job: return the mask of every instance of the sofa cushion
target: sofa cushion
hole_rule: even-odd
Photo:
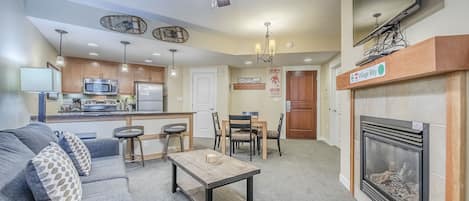
[[[82,201],[133,201],[128,190],[127,180],[122,178],[112,179],[83,184],[83,196]]]
[[[12,133],[22,142],[30,149],[36,154],[40,152],[44,148],[49,145],[50,142],[56,142],[58,141],[57,137],[54,133],[46,124],[40,123],[32,123],[24,127],[16,129],[13,129],[2,131]]]
[[[84,176],[80,177],[82,183],[87,183],[105,180],[118,178],[122,178],[127,180],[127,177],[125,169],[125,165],[121,156],[117,154],[117,156],[102,157],[98,158],[93,158],[92,161],[92,167],[93,167],[89,176]]]
[[[91,165],[91,157],[90,153],[88,149],[82,141],[82,140],[78,138],[75,134],[69,132],[65,132],[60,138],[59,143],[60,147],[68,154],[80,176],[89,176],[91,171],[92,166]]]
[[[33,193],[35,200],[48,200],[52,201],[73,200],[81,200],[82,196],[82,190],[79,176],[72,162],[66,153],[57,144],[52,142],[51,144],[39,152],[28,164],[26,171],[26,180]]]
[[[25,174],[25,170],[28,163],[30,159],[34,157],[34,153],[16,137],[13,134],[0,132],[0,200],[13,201],[30,201],[34,200],[32,193],[29,188],[26,182]]]

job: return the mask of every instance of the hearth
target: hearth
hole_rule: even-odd
[[[424,123],[380,118],[365,116],[360,117],[361,122],[360,126],[361,136],[361,159],[360,164],[361,176],[360,189],[370,197],[373,201],[428,201],[429,169],[429,125]]]

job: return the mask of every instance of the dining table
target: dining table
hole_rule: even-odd
[[[252,127],[257,128],[262,131],[262,159],[265,160],[267,159],[267,121],[257,118],[252,117],[251,121]],[[226,154],[226,138],[227,134],[226,132],[228,128],[229,130],[229,121],[228,119],[224,119],[223,121],[222,119],[222,123],[221,134],[222,132],[221,141],[221,152],[225,154]]]

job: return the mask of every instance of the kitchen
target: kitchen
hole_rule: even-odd
[[[166,108],[167,96],[165,92],[165,68],[138,64],[128,64],[127,69],[122,69],[122,64],[114,62],[87,59],[70,57],[66,57],[62,68],[60,68],[62,79],[62,98],[57,101],[61,109],[55,114],[46,115],[45,122],[55,130],[76,132],[86,138],[111,138],[113,129],[125,126],[139,125],[144,126],[144,135],[139,138],[143,141],[143,148],[145,159],[153,159],[161,157],[164,136],[161,132],[161,127],[167,124],[176,123],[188,123],[188,130],[184,138],[185,147],[190,149],[192,145],[192,112],[186,112],[168,113]],[[169,146],[170,152],[177,147]],[[32,116],[32,121],[36,120],[38,116]],[[135,146],[134,150],[139,150],[140,146]]]

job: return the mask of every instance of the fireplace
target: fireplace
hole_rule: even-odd
[[[360,189],[370,197],[374,201],[428,201],[429,175],[429,140],[428,135],[429,129],[429,125],[424,123],[371,117],[367,116],[361,116],[360,120],[361,144],[361,151],[360,166],[361,174]]]

